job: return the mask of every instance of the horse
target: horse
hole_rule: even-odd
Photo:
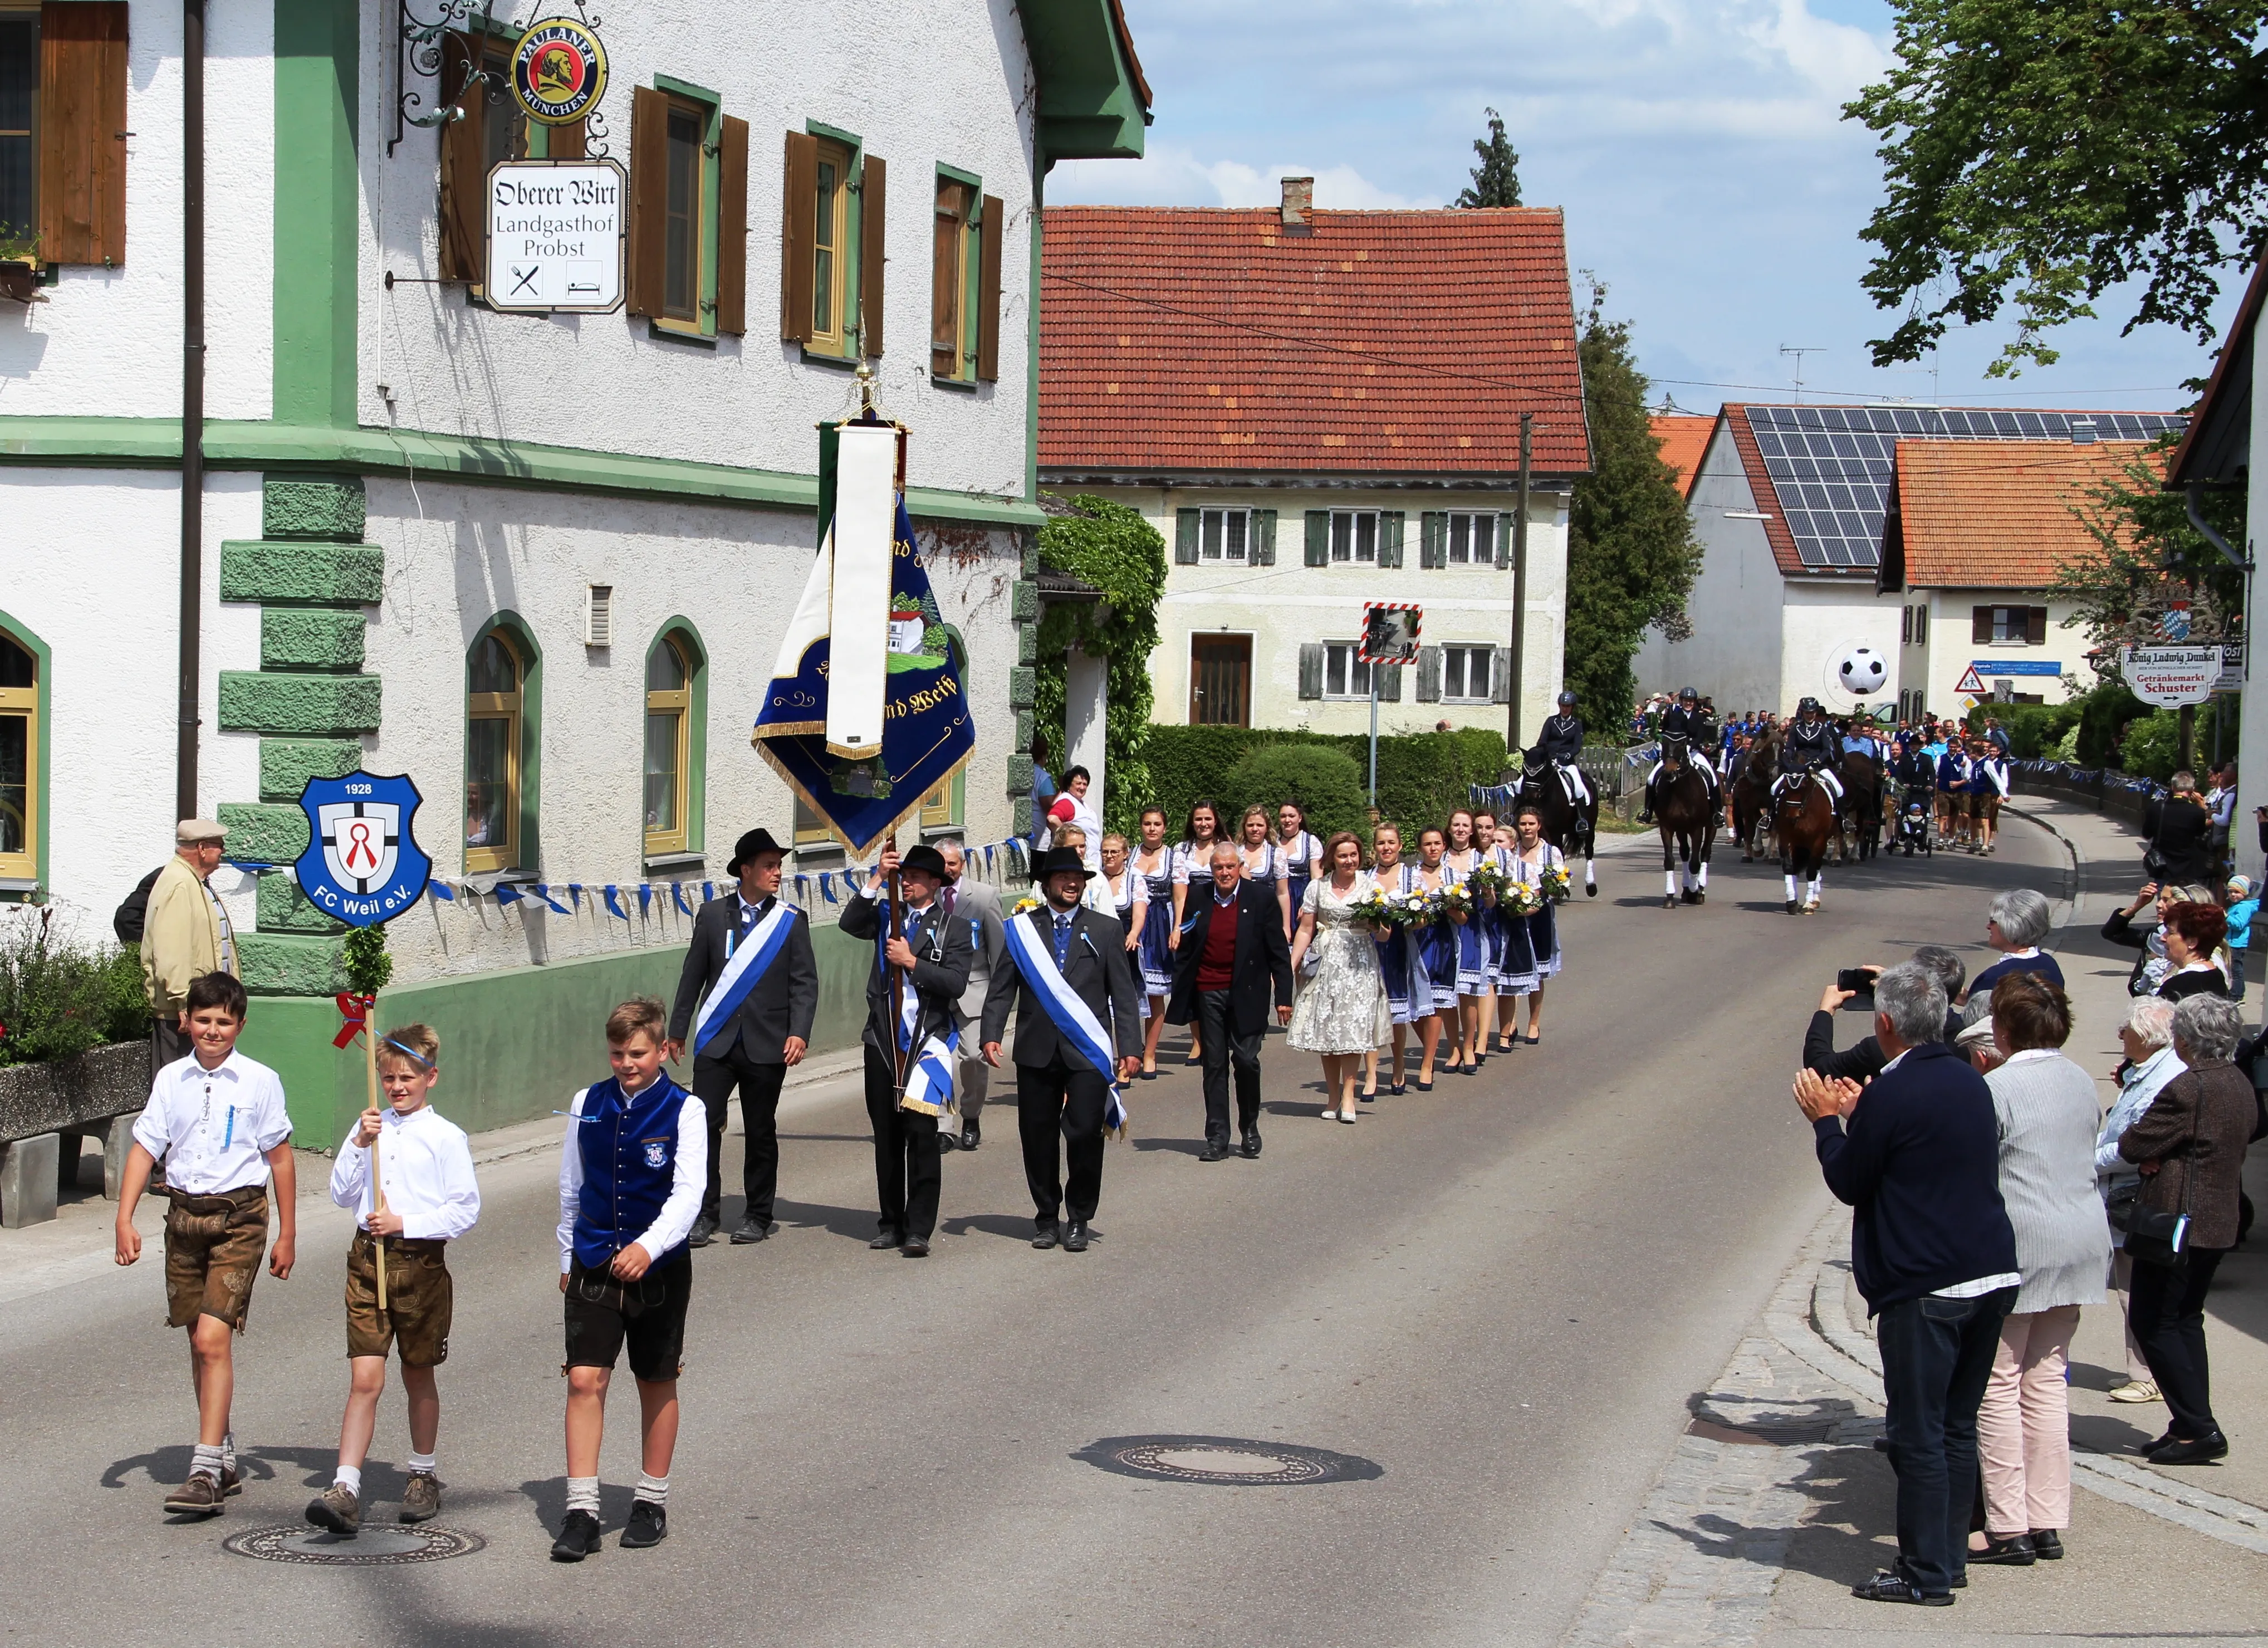
[[[1769,824],[1772,809],[1771,776],[1778,767],[1778,744],[1774,739],[1753,746],[1728,792],[1732,829],[1741,846],[1742,863],[1752,862],[1756,853],[1762,850],[1759,836]]]
[[[1842,818],[1849,831],[1858,861],[1863,862],[1875,857],[1883,818],[1881,768],[1874,757],[1859,751],[1846,751],[1840,773],[1845,791]]]
[[[1540,816],[1543,837],[1569,859],[1580,853],[1585,860],[1585,891],[1587,897],[1597,897],[1594,870],[1595,833],[1600,804],[1595,787],[1588,785],[1589,800],[1579,806],[1569,799],[1562,778],[1551,763],[1539,766],[1525,765],[1513,797],[1513,806],[1534,805]]]
[[[1671,735],[1661,741],[1661,768],[1655,785],[1654,811],[1662,845],[1665,876],[1664,908],[1675,908],[1680,901],[1698,905],[1705,902],[1708,866],[1718,822],[1718,801],[1712,786],[1689,757],[1688,740]]]
[[[1800,913],[1815,913],[1820,906],[1823,867],[1830,839],[1840,839],[1833,798],[1824,783],[1808,770],[1777,787],[1773,809],[1773,824],[1785,883],[1786,913],[1799,913],[1797,883],[1800,876],[1808,882]]]

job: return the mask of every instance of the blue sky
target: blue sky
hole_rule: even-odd
[[[2007,381],[1982,375],[2010,332],[1996,326],[1953,334],[1928,369],[1873,370],[1867,344],[1890,328],[1858,285],[1870,248],[1858,235],[1882,194],[1871,133],[1839,116],[1840,106],[1889,63],[1891,8],[1877,0],[1123,0],[1130,25],[1157,100],[1145,160],[1060,163],[1048,180],[1049,202],[1198,205],[1274,204],[1281,174],[1314,174],[1319,207],[1445,205],[1466,182],[1487,106],[1502,112],[1520,160],[1524,203],[1566,210],[1572,266],[1606,281],[1609,314],[1631,320],[1642,366],[1683,409],[1712,412],[1721,400],[1787,399],[1793,363],[1780,348],[1804,345],[1805,399],[1883,396],[1954,403],[2178,409],[2182,381],[2210,371],[2208,351],[2169,327],[2118,336],[2132,305],[2109,293],[2099,321],[2061,329],[2059,363]],[[2242,276],[2225,276],[2221,314],[2233,309]]]

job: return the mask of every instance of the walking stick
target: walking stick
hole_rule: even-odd
[[[905,972],[892,964],[888,968],[890,986],[891,1036],[894,1056],[894,1074],[897,1093],[902,1097],[910,1049],[897,1045],[903,1022]],[[901,873],[894,868],[888,878],[887,891],[891,912],[890,936],[902,940],[905,932],[904,912]],[[894,831],[888,845],[895,855],[897,839]]]
[[[367,1109],[379,1109],[379,1092],[377,1069],[375,994],[365,999],[364,1034]],[[379,1134],[373,1137],[370,1150],[373,1216],[387,1210],[379,1169],[382,1124]],[[373,1230],[372,1236],[376,1261],[377,1304],[382,1312],[389,1308],[384,1238]]]

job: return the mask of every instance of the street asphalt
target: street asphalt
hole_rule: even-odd
[[[164,1328],[158,1247],[127,1272],[93,1262],[108,1244],[107,1204],[79,1203],[44,1236],[0,1235],[0,1489],[18,1511],[0,1551],[0,1632],[26,1643],[875,1644],[1462,1644],[1557,1642],[1622,1538],[1690,1416],[1828,1203],[1787,1084],[1806,1017],[1832,972],[1933,941],[1977,945],[1988,891],[2017,882],[2068,894],[2066,849],[2036,824],[2012,823],[2000,854],[1830,868],[1821,914],[1786,916],[1777,868],[1719,853],[1709,905],[1664,912],[1651,841],[1620,846],[1600,864],[1601,896],[1565,913],[1569,973],[1550,986],[1543,1043],[1372,1108],[1355,1127],[1322,1122],[1315,1064],[1270,1038],[1264,1156],[1204,1165],[1198,1075],[1179,1066],[1132,1090],[1132,1141],[1110,1145],[1092,1251],[1035,1253],[1010,1097],[995,1097],[981,1152],[946,1157],[942,1227],[928,1260],[872,1253],[872,1149],[854,1077],[793,1090],[783,1115],[781,1230],[765,1245],[697,1253],[668,1541],[650,1552],[615,1548],[636,1469],[636,1405],[625,1375],[608,1409],[604,1553],[577,1567],[546,1560],[563,1495],[552,1145],[486,1164],[482,1223],[452,1251],[458,1311],[442,1391],[443,1526],[479,1536],[484,1550],[419,1565],[320,1568],[248,1559],[221,1548],[231,1533],[291,1522],[329,1477],[345,1381],[341,1302],[347,1216],[303,1199],[299,1268],[287,1283],[262,1276],[239,1350],[236,1429],[249,1481],[222,1519],[180,1525],[158,1503],[186,1471],[194,1419],[180,1334]],[[1089,1463],[1091,1444],[1148,1436],[1238,1438],[1354,1456],[1355,1479],[1280,1486],[1149,1481]],[[407,1446],[397,1385],[389,1385],[366,1488],[389,1517]],[[301,1157],[309,1189],[328,1164]]]

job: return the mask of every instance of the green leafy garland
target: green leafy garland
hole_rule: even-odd
[[[1071,499],[1077,514],[1050,517],[1038,530],[1041,566],[1073,576],[1102,592],[1101,603],[1057,603],[1045,610],[1037,636],[1035,724],[1045,735],[1060,772],[1065,748],[1067,654],[1074,647],[1107,659],[1105,823],[1111,830],[1130,831],[1152,786],[1145,757],[1153,700],[1148,662],[1159,639],[1157,609],[1166,584],[1167,565],[1164,538],[1137,510],[1087,494]]]
[[[357,995],[374,996],[390,979],[394,966],[387,944],[383,925],[357,928],[349,933],[342,944],[343,965],[350,990]]]

